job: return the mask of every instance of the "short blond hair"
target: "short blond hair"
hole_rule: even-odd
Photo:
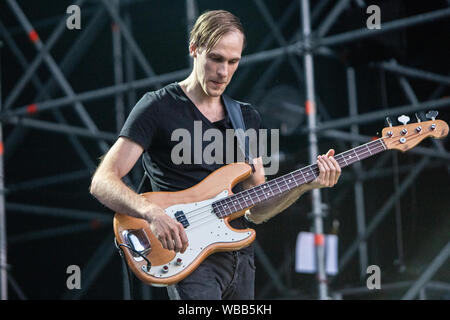
[[[222,36],[231,31],[240,31],[243,36],[243,47],[245,47],[246,41],[244,30],[239,18],[227,11],[223,10],[214,10],[212,11],[207,11],[200,15],[190,33],[190,37],[189,44],[199,47],[205,47],[208,52],[215,46]]]

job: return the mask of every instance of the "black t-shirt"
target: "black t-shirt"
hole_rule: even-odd
[[[150,178],[153,191],[177,191],[186,189],[200,182],[210,174],[224,165],[235,161],[240,150],[235,138],[234,159],[227,162],[226,149],[227,143],[225,130],[233,128],[227,112],[224,119],[212,123],[204,116],[182,90],[178,83],[172,83],[159,90],[146,93],[133,108],[118,136],[128,138],[142,146],[145,151],[143,157],[145,166]],[[204,150],[214,139],[210,141],[203,141],[202,136],[209,129],[218,129],[222,132],[223,142],[222,163],[216,162],[209,165],[202,155]],[[184,133],[189,133],[193,139],[191,145],[189,161],[185,163],[174,163],[172,152],[175,148],[179,149],[182,139],[180,135],[172,135],[176,129],[182,129]],[[240,103],[246,129],[252,128],[257,131],[263,127],[261,119],[256,109],[249,104]],[[179,153],[184,156],[183,152]]]

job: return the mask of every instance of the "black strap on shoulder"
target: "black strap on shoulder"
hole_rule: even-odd
[[[223,93],[222,97],[225,107],[226,108],[233,126],[238,142],[240,148],[245,157],[245,162],[252,165],[252,169],[253,167],[252,160],[252,156],[250,152],[248,137],[244,133],[246,130],[245,124],[243,118],[242,111],[239,103],[235,100],[231,98],[224,94]]]

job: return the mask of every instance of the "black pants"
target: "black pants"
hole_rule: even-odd
[[[214,253],[202,262],[196,270],[186,278],[175,285],[168,287],[168,292],[170,299],[193,300],[254,300],[254,290],[255,270],[253,246],[251,246],[239,251]]]

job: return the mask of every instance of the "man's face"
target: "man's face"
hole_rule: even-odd
[[[213,97],[218,97],[224,92],[238,66],[243,48],[243,36],[241,32],[237,31],[233,31],[225,34],[208,53],[204,47],[198,48],[191,48],[195,61],[194,65],[196,77],[206,95]]]

